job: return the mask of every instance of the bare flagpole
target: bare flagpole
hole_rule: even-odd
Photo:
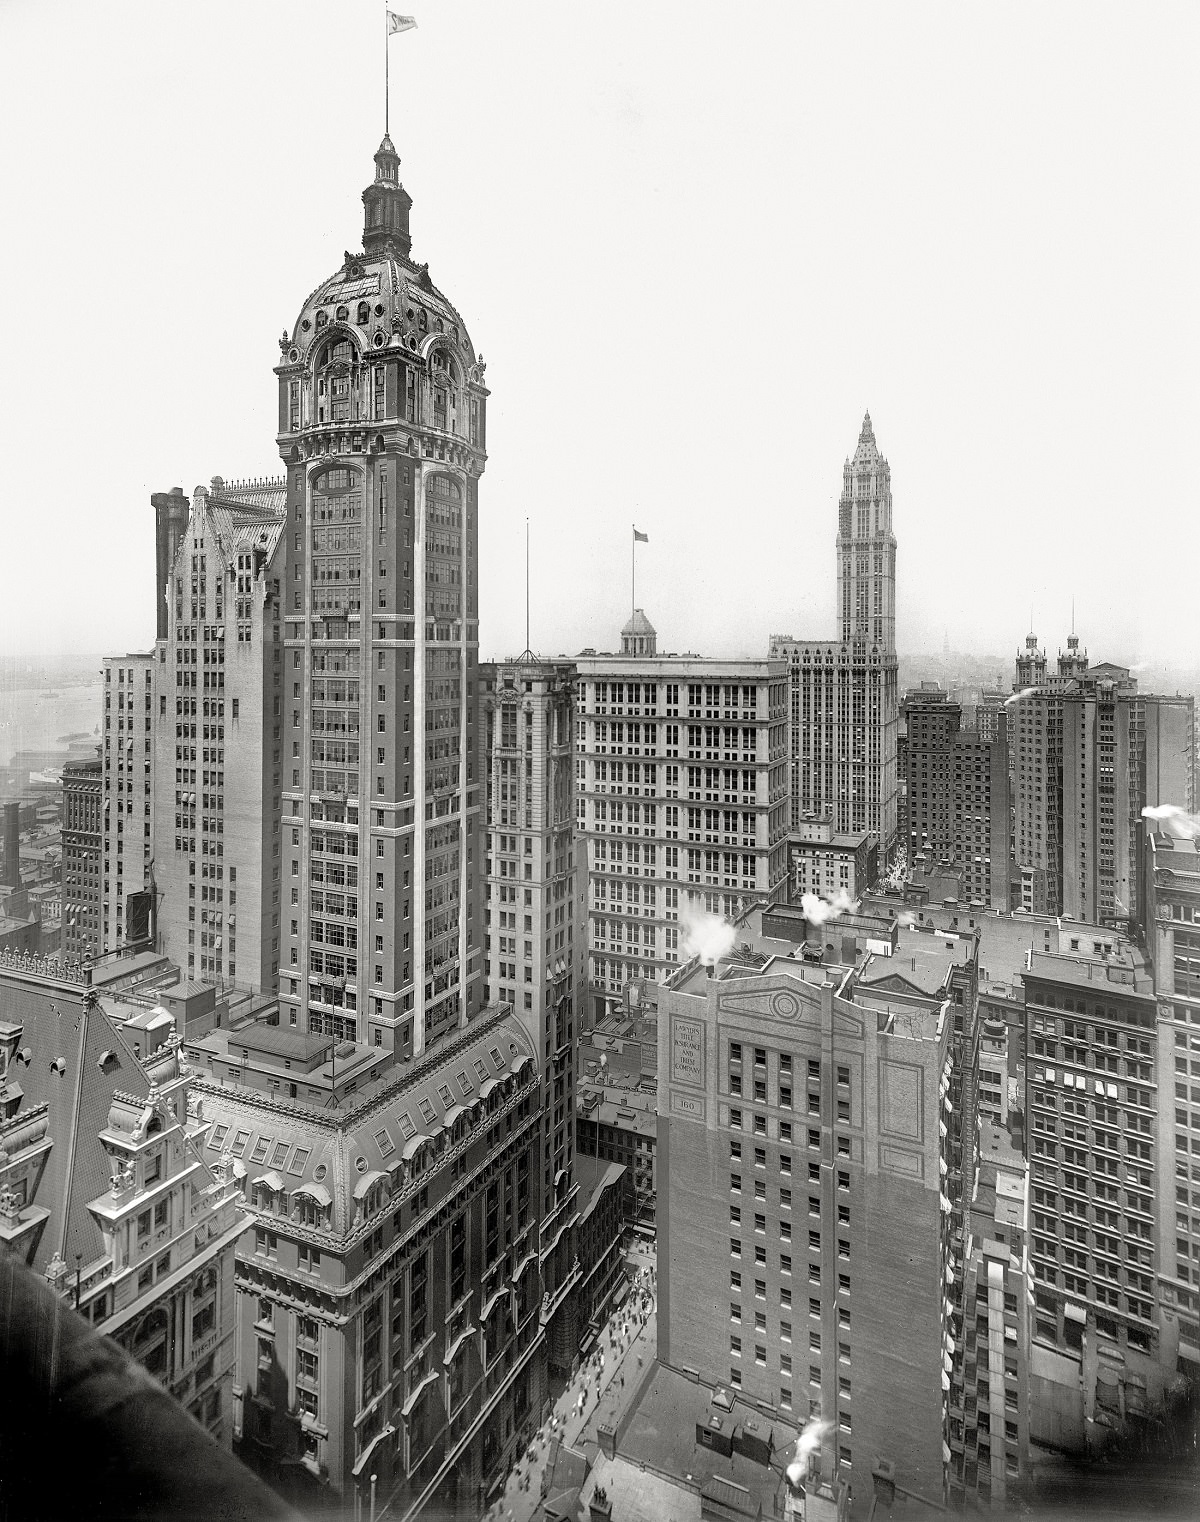
[[[389,14],[385,6],[384,12],[385,32],[385,137],[390,136],[390,50],[389,43],[391,22]]]
[[[526,650],[531,652],[530,635],[530,563],[529,552],[530,540],[529,519],[527,515],[526,523]]]
[[[636,613],[636,527],[631,525],[633,529],[633,536],[631,554],[631,614]]]

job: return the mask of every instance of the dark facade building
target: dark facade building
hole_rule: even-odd
[[[103,838],[103,764],[98,759],[68,763],[63,772],[62,881],[62,951],[65,958],[78,961],[97,955],[101,948],[101,865]]]
[[[1161,1096],[1171,1077],[1159,1071],[1158,1008],[1149,971],[1139,949],[1109,931],[1090,935],[1064,925],[1061,951],[1031,951],[1024,976],[1027,1031],[1027,1121],[1031,1195],[1030,1257],[1036,1295],[1031,1374],[1034,1440],[1081,1451],[1105,1422],[1102,1386],[1109,1371],[1143,1401],[1160,1399],[1175,1362],[1175,1350],[1162,1335],[1158,1306],[1159,1247],[1155,1199],[1163,1180],[1159,1138]]]
[[[946,868],[960,878],[962,898],[1005,912],[1010,908],[1011,856],[1011,818],[1006,711],[978,710],[972,725],[964,727],[962,708],[933,683],[923,683],[921,689],[907,692],[902,707],[906,726],[905,781],[908,862],[914,866]]]

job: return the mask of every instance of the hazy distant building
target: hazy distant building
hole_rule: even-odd
[[[622,654],[578,657],[577,780],[578,837],[587,862],[591,984],[596,1019],[633,979],[661,980],[684,959],[681,922],[689,903],[732,920],[750,900],[768,894],[786,873],[787,782],[786,669],[779,661],[739,661],[634,652],[656,649],[651,626],[635,616],[622,633]]]
[[[892,529],[891,469],[877,447],[868,413],[853,458],[845,461],[836,540],[838,637],[830,642],[773,635],[769,656],[787,661],[790,681],[791,824],[831,812],[838,833],[875,833],[885,862],[895,850],[897,831],[898,670],[895,639],[896,542]]]
[[[156,666],[155,651],[105,658],[102,739],[103,791],[101,945],[106,953],[149,935],[149,916],[130,923],[130,900],[150,889],[153,852],[154,757],[153,749]]]
[[[189,978],[273,993],[277,985],[281,928],[281,825],[283,651],[280,625],[284,483],[225,483],[217,476],[209,489],[197,488],[190,507],[180,493],[156,495],[161,617],[166,626],[157,646],[159,687],[154,722],[155,833],[154,862],[159,946]]]

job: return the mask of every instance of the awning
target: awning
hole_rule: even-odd
[[[308,1196],[321,1206],[328,1208],[331,1204],[331,1193],[324,1185],[306,1182],[297,1186],[295,1193]]]
[[[353,1197],[357,1200],[362,1200],[378,1180],[388,1178],[388,1174],[381,1170],[370,1170],[359,1179],[354,1188]]]
[[[452,1363],[463,1343],[476,1333],[476,1327],[471,1323],[456,1337],[447,1352],[443,1361],[447,1365]]]
[[[554,1179],[554,1185],[556,1188],[567,1175],[567,1170],[564,1168],[560,1168],[556,1173]]]
[[[440,1373],[436,1370],[431,1370],[414,1389],[402,1406],[402,1415],[408,1418],[417,1401],[426,1390],[440,1379]]]
[[[421,1146],[430,1139],[422,1133],[418,1133],[406,1141],[401,1151],[401,1157],[405,1160],[410,1160]]]
[[[492,1293],[484,1303],[481,1312],[481,1320],[485,1322],[498,1302],[506,1297],[509,1288],[504,1284]]]
[[[511,1281],[514,1286],[518,1283],[527,1268],[536,1261],[537,1253],[529,1253],[518,1266],[514,1272]]]
[[[276,1172],[270,1171],[254,1179],[254,1187],[262,1185],[274,1192],[281,1192],[285,1187],[283,1178]]]

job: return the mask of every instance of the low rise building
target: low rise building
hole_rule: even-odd
[[[831,814],[819,819],[801,820],[788,837],[788,852],[790,868],[789,895],[797,903],[804,893],[809,892],[831,899],[840,892],[855,900],[876,883],[879,869],[878,839],[869,832],[835,833]]]
[[[139,1050],[126,1028],[138,1010],[66,963],[0,952],[0,1241],[38,1272],[97,1329],[116,1340],[196,1416],[217,1441],[229,1448],[232,1439],[235,1314],[233,1268],[235,1244],[248,1222],[230,1172],[202,1156],[189,1116],[191,1081],[169,1021]]]

